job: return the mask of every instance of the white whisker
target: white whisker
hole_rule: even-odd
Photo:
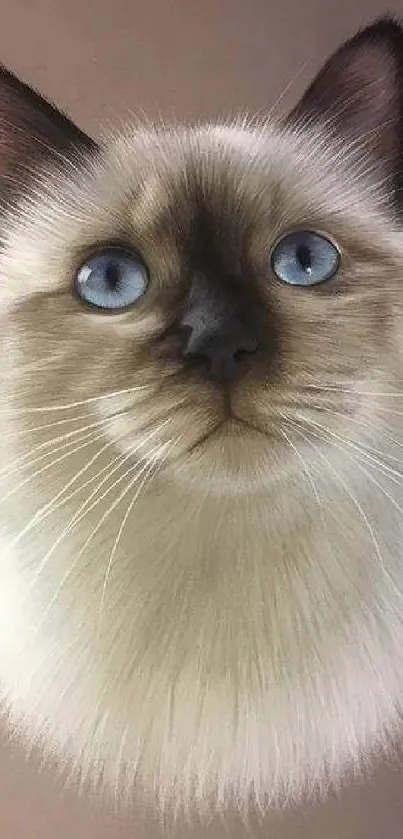
[[[315,426],[324,431],[328,434],[359,453],[363,457],[372,462],[381,470],[394,477],[396,483],[403,485],[402,479],[403,477],[403,473],[397,470],[385,463],[377,457],[370,453],[373,451],[378,451],[384,457],[384,453],[379,450],[364,446],[362,443],[358,444],[347,438],[342,436],[310,417],[309,419],[305,418],[308,423]],[[400,462],[398,458],[389,457],[397,462]]]
[[[395,457],[391,455],[387,454],[383,451],[373,446],[365,444],[359,444],[367,450],[380,455],[401,464],[402,462],[402,458]],[[366,422],[361,418],[349,415],[348,417],[348,421],[367,429],[371,431],[373,430],[373,426],[369,423]],[[313,409],[318,409],[331,415],[339,416],[345,419],[345,415],[340,411],[322,406],[313,405]],[[382,428],[382,438],[391,442],[399,448],[403,448],[403,442],[398,440],[390,435]]]
[[[350,456],[357,465],[366,475],[380,490],[403,517],[403,509],[393,496],[388,493],[363,464],[362,459],[373,461],[375,460],[365,453],[367,452],[362,452],[353,444],[348,439],[344,439],[338,435],[336,435],[324,426],[319,426],[321,430],[340,441],[340,444],[332,442],[332,445],[345,453],[345,447],[351,448],[356,452]],[[375,463],[374,469],[380,473],[386,475],[388,479],[399,486],[403,486],[403,480],[398,481],[393,475],[391,476],[383,465]],[[319,439],[323,439],[317,430],[316,434]],[[395,470],[388,470],[393,473]],[[309,419],[307,422],[311,424]]]
[[[35,574],[33,585],[36,583],[51,557],[56,549],[75,526],[87,516],[91,510],[95,508],[134,468],[133,464],[110,486],[88,507],[88,503],[97,493],[102,485],[106,483],[113,473],[109,472],[106,476],[74,514],[64,529],[57,538],[42,560]],[[161,429],[170,421],[167,420],[151,432],[146,439],[141,441],[140,443],[136,442],[127,454],[123,455],[123,460],[119,467],[114,468],[113,472],[116,472],[118,468],[126,462],[154,436],[161,431]],[[115,508],[112,506],[107,513],[111,512]],[[104,519],[103,517],[98,524],[101,525]]]
[[[280,429],[282,434],[300,461],[307,480],[317,504],[322,525],[323,531],[323,537],[326,542],[329,554],[335,562],[335,557],[330,540],[327,535],[327,526],[325,513],[326,507],[323,500],[320,496],[318,491],[311,471],[302,455],[295,445],[284,430],[285,429]],[[285,422],[287,422],[287,417],[283,414],[281,414]]]
[[[69,410],[81,406],[97,403],[103,400],[117,397],[124,394],[128,394],[140,391],[147,390],[147,385],[139,385],[128,388],[121,389],[94,397],[89,397],[85,399],[68,403],[54,404],[48,404],[22,409],[10,409],[10,411],[0,411],[0,415],[6,415],[20,416],[41,413],[55,412]]]
[[[303,62],[298,70],[284,87],[272,105],[269,110],[265,115],[265,123],[267,124],[271,121],[274,113],[285,97],[290,91],[300,77],[305,71],[309,64],[312,60],[312,56]]]
[[[305,476],[314,496],[319,508],[322,508],[322,503],[312,476],[311,470],[308,467],[304,458],[283,428],[280,429],[281,434],[287,443],[299,460],[303,469]],[[287,421],[286,417],[281,412],[281,415],[286,423]]]
[[[130,515],[141,493],[146,486],[148,487],[152,480],[165,463],[160,461],[160,455],[165,453],[165,451],[171,451],[178,441],[176,439],[173,444],[172,441],[161,444],[158,448],[156,455],[152,455],[147,469],[145,469],[145,475],[139,486],[136,490],[127,508],[121,523],[111,551],[103,582],[98,618],[98,634],[100,629],[104,607],[107,586],[116,554],[125,528]]]
[[[399,411],[382,405],[376,407],[382,411],[382,412],[391,414],[393,416],[399,416],[399,417],[403,416],[403,411]]]
[[[151,464],[147,463],[138,469],[139,464],[132,464],[131,466],[119,480],[120,482],[131,473],[135,472],[134,478],[130,479],[124,489],[115,500],[112,506],[106,511],[97,525],[91,532],[75,557],[73,562],[69,567],[56,589],[51,601],[49,603],[40,623],[37,625],[35,635],[40,631],[48,615],[68,580],[77,566],[79,560],[94,537],[104,522],[123,499],[138,480],[145,472],[149,473]],[[40,567],[36,573],[34,583],[36,582],[54,551],[61,540],[71,528],[61,534],[43,560]],[[160,444],[152,450],[152,453],[164,447],[168,444]],[[125,456],[127,461],[131,456],[131,453]],[[113,489],[110,486],[109,490]]]
[[[59,449],[58,451],[62,450],[65,453],[56,458],[52,458],[50,462],[38,469],[32,474],[27,477],[0,499],[0,504],[6,501],[25,486],[46,472],[54,468],[54,466],[62,462],[76,453],[91,445],[96,443],[99,439],[99,435],[93,431],[80,438],[80,445],[75,445],[77,441],[72,441]],[[72,445],[74,446],[71,450],[65,451]]]
[[[63,495],[68,487],[66,485],[60,492],[60,496],[62,496],[54,506],[57,496],[49,502],[50,506],[45,515],[42,516],[37,520],[42,521],[62,506],[66,504],[74,497],[79,494],[91,484],[92,484],[103,474],[108,473],[104,480],[99,483],[90,497],[98,491],[101,485],[103,485],[120,467],[127,460],[130,455],[120,453],[109,461],[107,465],[103,467],[92,475],[86,481],[82,483],[66,496]],[[112,442],[101,449],[89,462],[81,471],[87,471],[96,459],[103,454],[106,448],[115,445]],[[85,506],[90,499],[86,498]],[[73,477],[77,480],[78,475]]]
[[[74,520],[74,524],[78,524],[92,509],[100,503],[107,494],[120,483],[123,478],[130,472],[132,467],[130,467],[124,474],[117,479],[115,481],[101,496],[97,497],[95,502],[89,507],[86,506],[93,496],[99,490],[100,486],[92,493],[83,506],[83,511],[79,517]],[[147,435],[147,437],[140,441],[135,443],[126,454],[123,455],[123,463],[131,459],[133,455],[138,453],[157,434],[167,425],[170,420],[167,420]],[[109,479],[107,478],[101,482],[101,486]]]
[[[94,475],[83,484],[82,484],[66,497],[65,496],[66,491],[84,474],[85,474],[106,450],[114,445],[112,442],[108,442],[94,455],[90,459],[63,487],[52,500],[43,506],[34,517],[33,521],[42,521],[47,518],[48,513],[53,514],[61,505],[66,503],[76,494],[81,492],[90,483],[94,481]],[[96,477],[110,467],[103,467],[103,469],[96,473]]]
[[[17,434],[19,438],[26,435],[30,435],[35,433],[41,431],[79,421],[84,420],[88,420],[90,414],[86,413],[87,414],[79,414],[74,416],[61,419],[55,421],[50,423],[46,423],[38,426],[30,427],[18,430],[18,432],[15,431],[9,435],[12,440]]]
[[[330,471],[335,477],[339,484],[343,487],[344,491],[358,512],[370,537],[380,566],[386,578],[387,578],[399,600],[403,600],[403,597],[386,566],[380,547],[379,543],[371,523],[364,509],[358,500],[352,492],[344,479],[332,464],[329,459],[318,446],[313,443],[311,438],[301,430],[301,426],[296,426],[297,430],[314,449],[322,460],[326,463]],[[317,436],[321,439],[320,435],[317,431]]]
[[[128,453],[114,458],[112,462],[119,461],[97,485],[91,494],[81,505],[71,518],[66,526],[56,539],[36,570],[35,575],[30,590],[35,586],[54,552],[74,527],[78,523],[93,509],[118,485],[129,475],[133,472],[134,466],[133,464],[117,479],[103,493],[100,497],[96,497],[95,502],[87,508],[89,501],[98,493],[100,488],[105,484],[117,470],[132,458],[133,450]],[[74,562],[68,569],[58,586],[53,597],[48,606],[43,616],[43,620],[37,625],[37,631],[39,632],[43,623],[46,619],[49,612],[56,601],[64,585],[74,569],[76,563]],[[101,470],[97,477],[101,474],[105,470]]]
[[[403,392],[397,391],[385,391],[361,390],[355,387],[347,387],[343,385],[327,386],[314,384],[314,385],[307,384],[303,386],[307,390],[311,390],[319,392],[344,393],[350,393],[354,395],[375,396],[379,397],[379,396],[403,398]]]
[[[92,540],[104,522],[110,515],[126,494],[126,488],[115,500],[112,505],[103,515],[100,520],[87,538],[79,553],[77,558],[79,558],[83,553],[88,545]],[[133,484],[143,472],[147,469],[149,465],[148,460],[146,464],[140,467],[140,472],[136,474],[129,486],[129,490]],[[151,451],[151,456],[154,451],[158,451],[160,447],[157,447]]]
[[[57,443],[64,443],[70,439],[74,444],[82,433],[105,425],[107,420],[103,419],[95,422],[88,423],[81,427],[52,438],[37,445],[29,452],[14,460],[12,463],[0,470],[0,478],[8,477],[18,471],[19,467],[29,467],[48,457],[48,449],[52,449],[52,454],[64,447],[57,448]],[[45,450],[45,453],[40,457],[30,460],[33,454]]]

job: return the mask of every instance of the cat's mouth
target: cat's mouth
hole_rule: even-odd
[[[235,495],[248,495],[267,491],[275,483],[285,481],[291,465],[289,456],[286,454],[283,440],[269,429],[232,415],[221,420],[184,449],[179,451],[166,463],[164,471],[167,476],[173,478],[176,484],[181,485],[188,491],[202,492],[204,494],[231,497]]]
[[[202,448],[218,438],[224,439],[227,433],[230,436],[234,435],[238,436],[244,432],[251,432],[254,434],[262,435],[272,441],[273,437],[268,430],[250,421],[240,417],[231,411],[230,413],[214,425],[211,429],[206,432],[186,449],[189,454]]]
[[[269,404],[260,405],[256,400],[246,399],[244,392],[232,393],[223,398],[223,393],[209,389],[195,394],[179,392],[177,402],[171,393],[161,389],[133,401],[131,393],[124,397],[118,411],[108,418],[108,432],[123,455],[145,470],[155,468],[158,476],[200,490],[210,492],[216,487],[219,493],[256,492],[286,478],[296,461],[283,430],[287,408],[278,395],[273,394]]]

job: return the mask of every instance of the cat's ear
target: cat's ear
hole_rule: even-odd
[[[361,31],[341,47],[326,63],[289,117],[290,122],[317,122],[325,124],[326,130],[349,143],[359,146],[362,152],[369,152],[374,163],[378,165],[383,176],[396,178],[401,167],[403,128],[403,29],[393,18],[383,18]]]
[[[46,158],[80,152],[85,149],[96,150],[96,144],[62,113],[36,91],[25,84],[4,67],[0,66],[0,193],[9,185],[19,183]]]

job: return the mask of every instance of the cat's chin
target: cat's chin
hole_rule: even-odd
[[[209,494],[226,495],[238,495],[265,492],[279,482],[284,482],[290,467],[288,458],[284,456],[284,444],[275,437],[264,431],[249,425],[240,420],[230,419],[223,422],[202,438],[194,445],[174,458],[166,465],[166,474],[174,479],[175,483],[197,492],[201,490]]]

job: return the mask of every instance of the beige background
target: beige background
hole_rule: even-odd
[[[253,111],[269,108],[286,91],[277,107],[285,108],[296,98],[325,56],[357,26],[388,10],[403,14],[403,0],[397,0],[387,7],[374,0],[1,0],[0,59],[67,109],[82,126],[97,136],[103,124],[138,108],[153,116],[183,119],[224,116],[239,109]],[[156,839],[161,835],[152,824],[140,827],[134,817],[115,818],[97,803],[77,799],[70,793],[62,793],[54,779],[33,765],[29,766],[4,743],[0,750],[0,839]],[[403,835],[403,772],[381,770],[371,785],[350,788],[339,802],[289,821],[278,834],[274,825],[265,827],[262,836],[286,839],[401,839]],[[224,835],[217,826],[207,831],[184,831],[186,839],[216,839]],[[245,832],[230,822],[227,837],[241,839]]]

